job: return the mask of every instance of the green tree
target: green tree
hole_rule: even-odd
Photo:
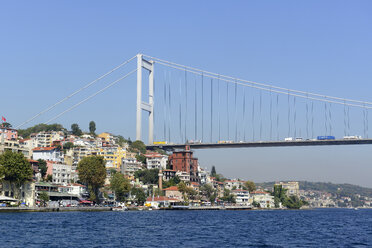
[[[287,199],[286,193],[287,189],[285,189],[281,186],[283,185],[276,185],[275,183],[274,188],[274,193],[273,191],[274,201],[275,207],[278,208],[282,202],[283,206],[286,201],[286,197]]]
[[[254,191],[256,190],[256,186],[254,182],[252,181],[246,181],[243,186],[243,188],[249,191],[250,192]]]
[[[208,198],[211,202],[214,202],[216,197],[216,193],[213,187],[211,186],[213,185],[208,184],[204,184],[200,189],[202,194]]]
[[[135,156],[137,161],[143,163],[141,164],[146,164],[146,157],[142,154],[136,154],[136,156]]]
[[[47,172],[47,165],[46,161],[42,159],[38,159],[38,168],[41,174],[42,179],[44,179]]]
[[[132,141],[131,147],[130,145],[131,150],[139,152],[143,154],[147,153],[146,152],[146,146],[142,141],[138,140],[137,140],[133,142]]]
[[[39,201],[40,199],[41,205],[45,207],[47,202],[48,202],[50,198],[48,193],[46,192],[41,192],[38,196]]]
[[[66,151],[73,148],[74,146],[75,145],[71,142],[66,142],[63,146],[63,150]]]
[[[11,124],[7,122],[3,122],[2,125],[2,127],[7,128],[12,128],[12,124]]]
[[[143,189],[141,188],[139,188],[133,187],[131,191],[131,195],[135,197],[135,200],[134,200],[137,204],[138,205],[143,205],[146,200],[146,195]]]
[[[90,134],[95,135],[96,127],[96,125],[94,121],[90,121],[89,126],[89,128]]]
[[[53,181],[53,177],[50,173],[48,176],[47,174],[46,181],[48,182],[52,182]]]
[[[89,156],[83,158],[78,164],[77,168],[80,181],[88,185],[88,188],[90,192],[90,199],[98,203],[100,202],[99,197],[99,188],[103,186],[105,181],[106,175],[105,161],[102,156]]]
[[[60,124],[37,124],[36,126],[30,127],[26,129],[20,129],[18,130],[18,134],[24,138],[29,138],[30,134],[32,133],[36,133],[44,131],[61,131],[66,132],[66,129]]]
[[[79,126],[79,125],[75,123],[71,125],[71,130],[73,135],[80,136],[82,135],[82,131]]]
[[[287,197],[285,201],[284,202],[284,206],[285,206],[290,209],[297,209],[301,208],[304,204],[303,203],[297,196],[292,195],[288,197]]]
[[[20,194],[20,187],[27,181],[31,180],[33,172],[31,165],[27,159],[26,159],[22,153],[16,153],[9,151],[5,151],[0,157],[0,177],[4,180],[9,182],[16,198],[18,199]]]
[[[135,172],[134,176],[144,183],[145,184],[158,184],[159,176],[158,177],[159,171],[158,169],[143,169],[145,170],[140,170]]]
[[[114,191],[116,199],[116,201],[122,202],[125,201],[126,196],[130,191],[131,188],[129,180],[125,178],[123,174],[119,173],[114,173],[110,181],[110,188]]]
[[[225,189],[224,192],[224,194],[222,198],[221,198],[222,200],[227,202],[230,203],[236,203],[235,195],[231,193],[231,191],[227,189]]]
[[[212,166],[211,172],[211,176],[214,177],[217,175],[215,166]]]
[[[260,208],[261,207],[259,202],[253,201],[252,206],[253,204],[253,208],[254,207]]]

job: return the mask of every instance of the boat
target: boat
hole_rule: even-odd
[[[117,206],[119,207],[114,207],[113,206],[112,211],[127,211],[128,209],[128,208],[124,206],[123,207],[121,206]]]

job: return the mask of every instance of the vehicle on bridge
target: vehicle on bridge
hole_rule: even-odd
[[[317,140],[335,140],[335,136],[317,136]]]
[[[362,136],[344,136],[343,139],[348,140],[355,140],[362,139]]]
[[[168,143],[167,141],[157,141],[152,143],[155,145],[164,145]]]

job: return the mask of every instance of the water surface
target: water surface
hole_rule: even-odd
[[[117,212],[62,212],[40,213],[0,213],[0,247],[372,247],[372,210],[326,209],[304,211],[300,210],[288,211],[177,211]]]

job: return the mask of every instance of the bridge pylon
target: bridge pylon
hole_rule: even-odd
[[[153,114],[154,108],[154,61],[149,61],[144,59],[142,54],[137,54],[137,107],[136,130],[136,140],[141,140],[142,118],[142,109],[149,113],[149,127],[148,140],[148,144],[153,144],[153,140],[154,118],[154,112]],[[142,101],[142,69],[149,71],[149,89],[148,96],[149,98],[148,103]]]

